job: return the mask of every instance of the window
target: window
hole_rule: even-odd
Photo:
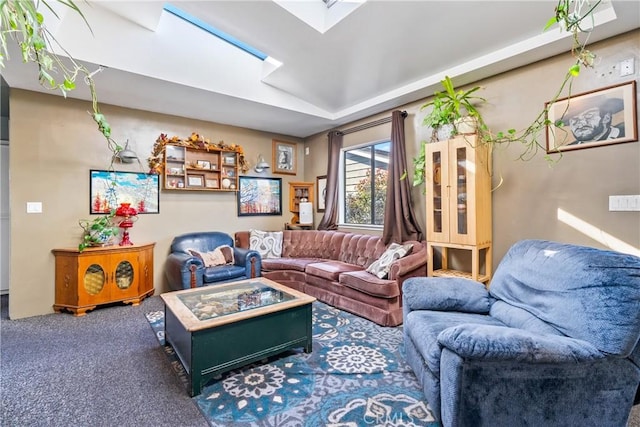
[[[390,146],[390,141],[386,141],[343,150],[342,181],[342,201],[343,207],[341,217],[342,223],[358,225],[383,225],[388,173]]]

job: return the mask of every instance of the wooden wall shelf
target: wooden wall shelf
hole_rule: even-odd
[[[168,190],[189,191],[237,191],[238,185],[238,163],[239,157],[237,152],[220,149],[200,149],[179,145],[167,144],[164,153],[164,189]]]

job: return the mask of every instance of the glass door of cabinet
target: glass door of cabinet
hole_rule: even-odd
[[[466,147],[459,147],[455,149],[454,161],[456,174],[455,179],[455,186],[453,186],[455,191],[455,197],[451,199],[452,207],[453,220],[452,222],[455,226],[455,234],[466,235],[468,230],[467,187],[469,179],[468,172],[468,166],[467,151]]]
[[[450,217],[450,242],[458,244],[476,244],[477,230],[477,197],[476,199],[478,170],[485,167],[478,163],[478,150],[476,137],[464,135],[450,140],[449,152],[450,156],[451,180],[451,193],[449,209]]]
[[[135,297],[138,291],[139,273],[136,269],[136,267],[139,263],[136,254],[121,253],[111,255],[110,265],[113,283],[112,288],[112,297],[120,299],[124,298]]]
[[[439,141],[441,142],[430,143],[425,146],[426,166],[425,175],[427,188],[426,189],[427,235],[427,240],[432,241],[448,241],[449,237],[449,208],[450,186],[449,177],[450,171],[449,164],[448,141]]]

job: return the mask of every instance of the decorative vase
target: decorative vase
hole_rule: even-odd
[[[437,127],[436,131],[436,135],[437,141],[442,141],[446,140],[451,139],[455,132],[455,128],[453,124],[445,124]]]
[[[455,128],[458,134],[475,134],[477,130],[478,125],[476,117],[470,116],[466,116],[460,118],[455,121]]]

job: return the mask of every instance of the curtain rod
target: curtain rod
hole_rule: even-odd
[[[371,122],[360,125],[350,128],[343,130],[337,130],[343,135],[356,132],[363,130],[383,124],[391,122],[392,117],[387,117],[385,118],[379,119]],[[402,111],[403,118],[407,116],[407,111]]]

